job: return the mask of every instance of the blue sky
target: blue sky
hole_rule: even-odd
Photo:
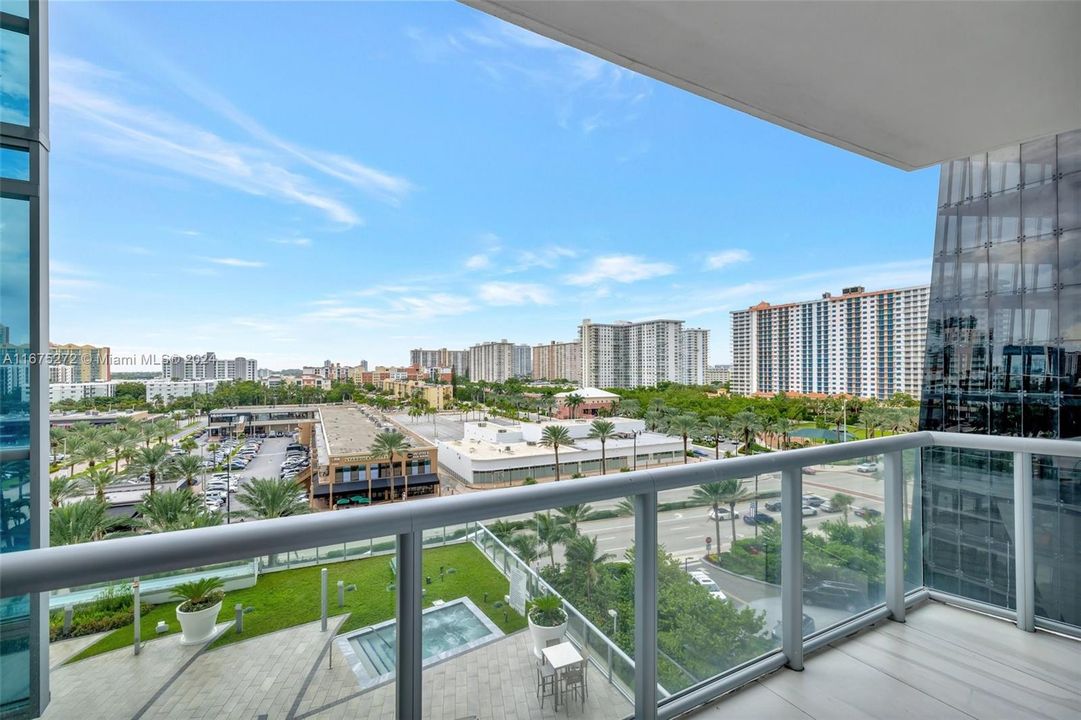
[[[583,316],[602,321],[673,317],[712,330],[712,361],[730,359],[729,312],[758,302],[806,299],[858,283],[874,289],[929,281],[938,169],[904,173],[766,123],[554,43],[455,3],[85,3],[51,4],[52,340],[110,345],[116,354],[241,353],[275,369],[330,359],[345,363],[406,363],[410,347],[460,347],[501,337],[525,344],[572,339]]]

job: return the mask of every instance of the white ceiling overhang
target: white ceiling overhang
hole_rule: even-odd
[[[902,169],[913,169],[1081,126],[1081,1],[1033,2],[895,2],[755,1],[723,2],[672,0],[625,1],[583,0],[463,0],[467,5],[630,69],[787,128]]]

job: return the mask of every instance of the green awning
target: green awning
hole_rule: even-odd
[[[346,498],[341,498],[334,503],[337,505],[346,505],[350,504],[350,500]]]
[[[369,498],[362,496],[353,496],[349,498],[351,502],[359,504],[369,504]]]

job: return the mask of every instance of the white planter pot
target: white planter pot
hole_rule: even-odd
[[[179,609],[183,604],[178,605],[176,609],[176,615],[182,630],[180,641],[182,645],[195,645],[207,642],[213,634],[217,618],[224,601],[219,601],[214,606],[193,612],[183,612]]]
[[[542,651],[548,644],[549,640],[562,640],[565,635],[567,627],[566,619],[562,624],[555,626],[542,626],[534,624],[531,618],[527,618],[530,632],[534,647],[534,654],[538,659],[542,658]]]

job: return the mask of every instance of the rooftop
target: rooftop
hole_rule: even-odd
[[[563,398],[575,395],[585,400],[614,399],[619,399],[620,395],[592,387],[588,387],[555,394],[556,398]]]
[[[382,427],[364,413],[358,406],[326,405],[318,409],[320,420],[328,446],[329,456],[368,453],[375,439],[382,431]]]

